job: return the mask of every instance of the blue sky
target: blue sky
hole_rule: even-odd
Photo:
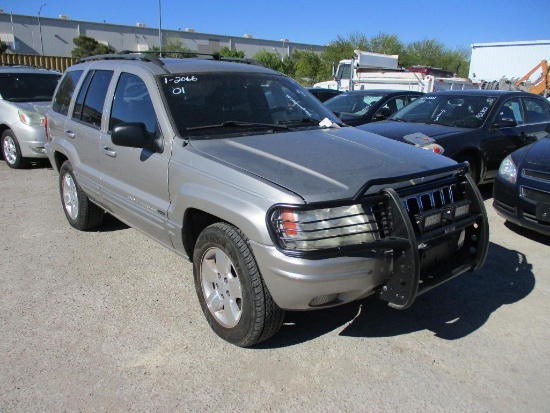
[[[408,0],[378,1],[370,0],[318,0],[314,1],[294,0],[263,1],[225,0],[202,0],[196,1],[174,0],[160,0],[163,29],[172,30],[192,28],[197,32],[235,36],[250,34],[259,39],[279,40],[285,37],[292,42],[325,45],[340,36],[346,37],[352,33],[361,33],[369,37],[382,33],[396,34],[404,44],[433,37],[452,49],[459,47],[469,47],[473,43],[538,40],[550,40],[550,0],[461,0],[454,2],[435,0]],[[144,23],[151,28],[159,28],[159,0],[10,0],[0,2],[0,8],[6,13],[37,15],[40,9],[42,17],[57,17],[62,14],[74,20],[79,20],[128,25],[134,25],[138,22]]]

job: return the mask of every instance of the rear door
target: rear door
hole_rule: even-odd
[[[67,148],[71,152],[73,165],[79,183],[90,197],[100,204],[101,197],[100,182],[102,173],[100,168],[99,155],[100,130],[107,91],[113,76],[113,70],[92,70],[86,73],[76,98],[72,112],[65,122],[63,133],[74,148]]]
[[[112,143],[110,135],[114,126],[127,122],[143,122],[151,138],[164,139],[159,123],[156,110],[152,102],[151,93],[157,86],[153,79],[149,77],[144,78],[132,73],[122,72],[116,82],[115,91],[110,106],[107,133],[102,134],[99,153],[102,172],[102,184],[105,201],[116,216],[133,227],[143,231],[165,245],[171,246],[169,234],[166,229],[168,208],[170,203],[168,191],[168,165],[171,151],[166,147],[161,154],[148,149],[131,148],[117,146]]]

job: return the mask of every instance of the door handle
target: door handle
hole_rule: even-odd
[[[112,157],[116,157],[116,151],[111,148],[107,146],[102,146],[102,152],[108,156]]]
[[[70,130],[65,130],[65,134],[69,137],[71,138],[75,138],[75,133],[74,133]]]

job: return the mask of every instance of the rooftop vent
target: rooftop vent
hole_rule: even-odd
[[[243,37],[246,38],[253,38],[255,37],[251,34],[244,34]]]
[[[59,15],[59,19],[66,20],[71,20],[71,18],[69,16],[65,15]]]
[[[145,28],[146,26],[146,24],[145,23],[141,23],[139,22],[135,24],[137,25],[135,26]]]
[[[195,31],[195,29],[193,28],[185,28],[184,31],[187,32],[194,33]]]

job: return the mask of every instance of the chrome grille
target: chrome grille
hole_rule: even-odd
[[[415,214],[439,208],[459,200],[458,191],[456,184],[447,186],[408,196],[402,198],[402,201],[409,214]]]

